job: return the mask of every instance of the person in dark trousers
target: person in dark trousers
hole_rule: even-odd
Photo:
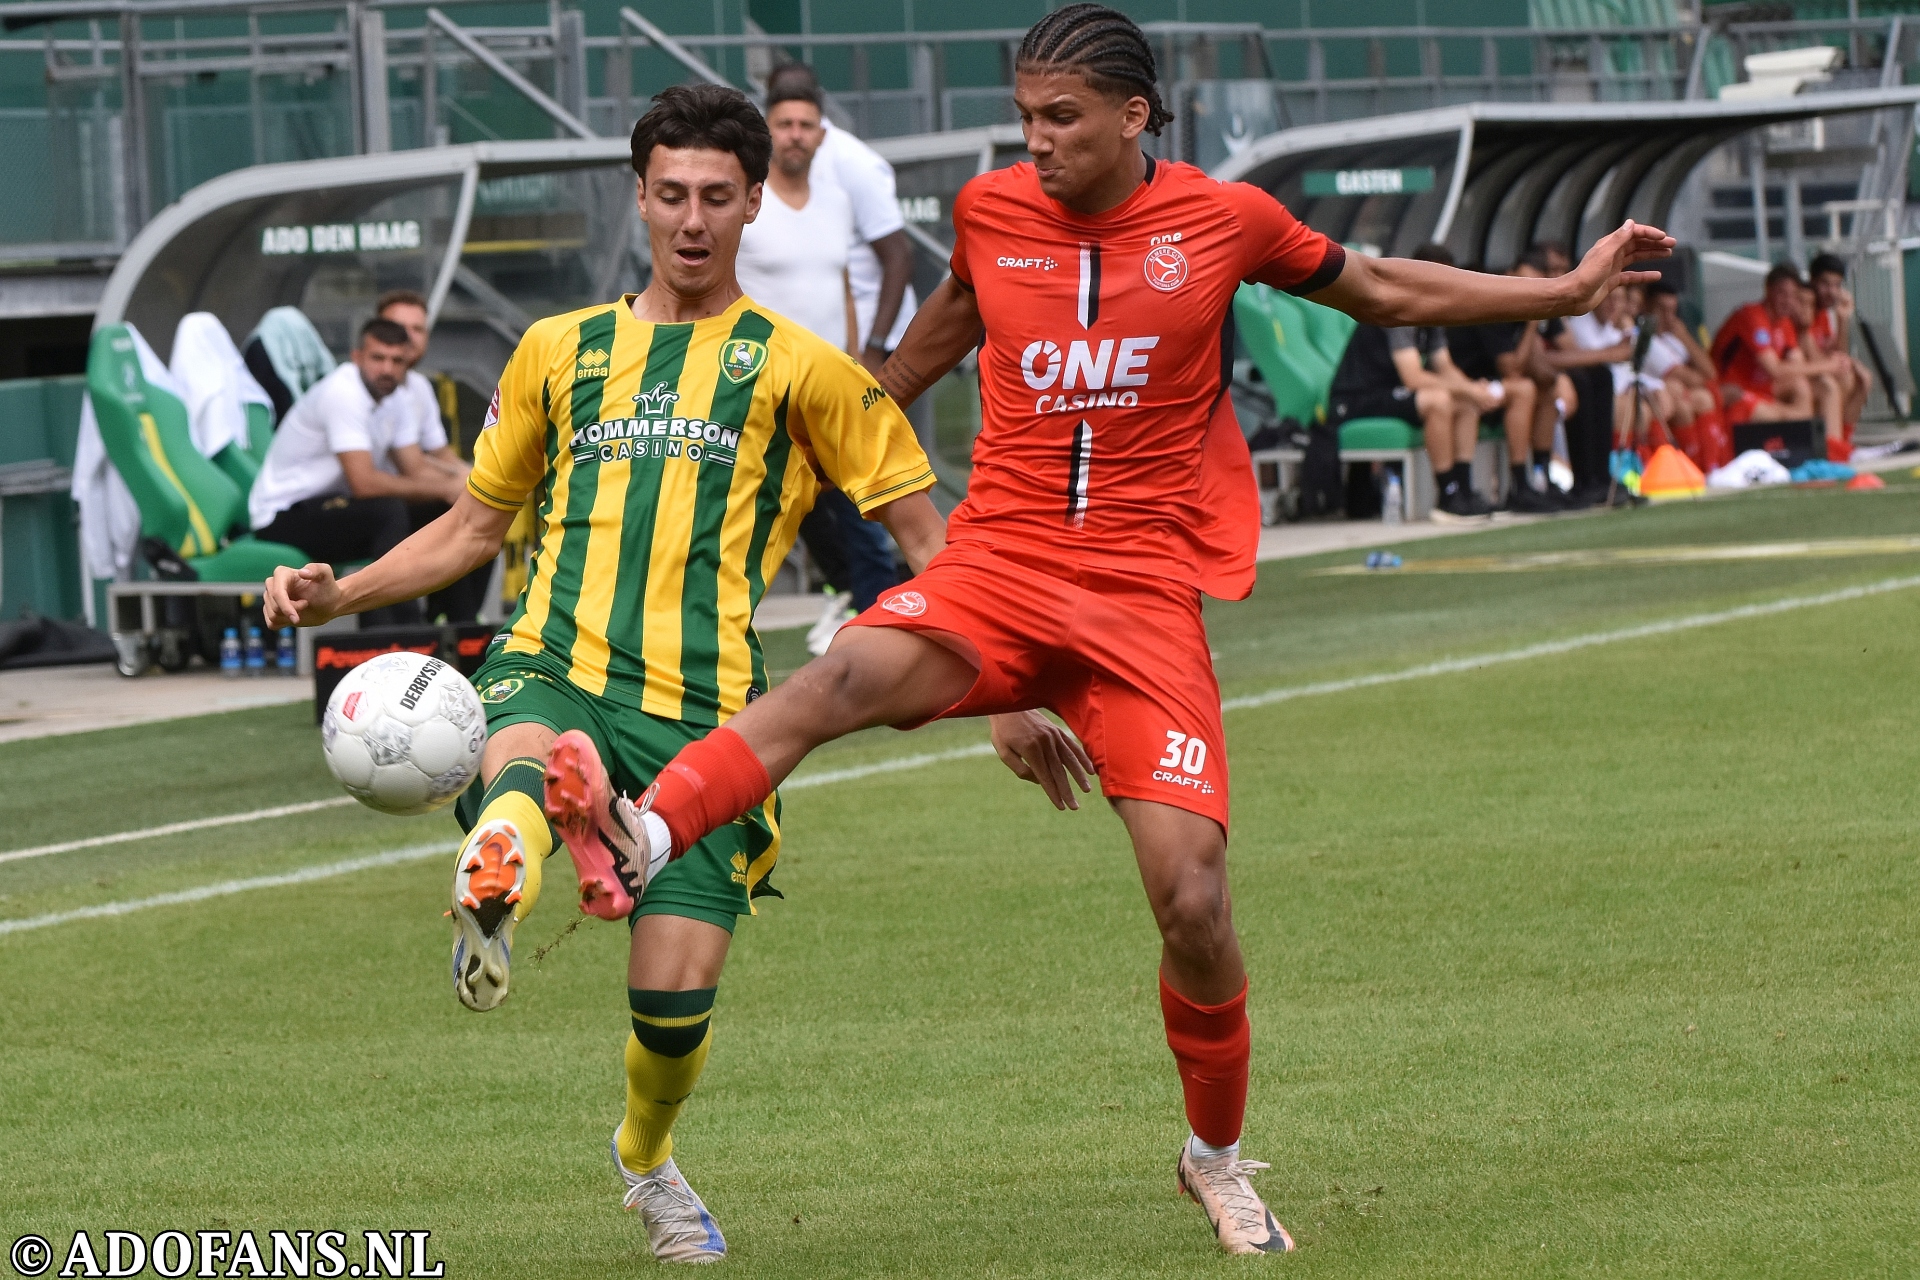
[[[1508,443],[1510,476],[1503,510],[1519,514],[1551,514],[1584,504],[1553,484],[1548,474],[1559,405],[1577,403],[1577,397],[1551,362],[1541,326],[1521,322],[1448,329],[1448,347],[1456,365],[1467,377],[1500,382],[1506,395],[1499,415]],[[1539,279],[1546,274],[1535,265],[1536,260],[1517,263],[1507,274]]]
[[[1421,429],[1439,494],[1431,519],[1441,523],[1490,520],[1493,508],[1471,486],[1471,467],[1481,415],[1500,404],[1494,393],[1464,377],[1454,365],[1447,348],[1446,331],[1440,328],[1382,327],[1363,324],[1354,329],[1329,392],[1329,424],[1334,430],[1347,421],[1369,417],[1397,418]],[[1451,255],[1441,246],[1429,245],[1415,251],[1413,259],[1451,265]]]
[[[464,479],[470,468],[452,446],[433,385],[417,368],[426,351],[430,335],[427,298],[415,291],[400,289],[383,293],[376,303],[376,316],[399,324],[408,334],[410,350],[409,369],[394,392],[381,401],[377,413],[411,414],[416,441],[427,464]],[[489,563],[426,598],[426,618],[458,623],[475,622],[485,602],[494,567]],[[408,503],[413,530],[422,529],[450,509],[447,503],[435,499]]]
[[[1579,341],[1575,330],[1596,342],[1605,330],[1591,323],[1572,327],[1557,318],[1539,324],[1544,361],[1565,377],[1560,396],[1570,387],[1574,401],[1567,407],[1565,423],[1569,465],[1575,482],[1564,503],[1569,507],[1587,507],[1607,501],[1611,486],[1608,463],[1613,441],[1613,381],[1610,363],[1631,357],[1631,343],[1622,335],[1610,345],[1588,348]],[[1531,246],[1522,259],[1523,274],[1537,273],[1540,277],[1558,277],[1572,268],[1567,248],[1555,242],[1541,242]]]
[[[465,478],[430,464],[422,454],[413,416],[379,411],[400,384],[411,362],[409,337],[403,327],[391,320],[373,319],[364,326],[352,356],[298,400],[280,425],[249,496],[249,516],[258,537],[295,546],[316,560],[336,565],[378,558],[407,538],[412,530],[409,501],[453,502],[465,489]],[[370,625],[404,625],[421,621],[420,602],[406,600],[364,615]]]

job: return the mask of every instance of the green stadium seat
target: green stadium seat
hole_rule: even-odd
[[[260,465],[248,449],[244,449],[235,444],[229,444],[213,457],[212,462],[244,495],[249,493]],[[246,512],[243,506],[239,516],[242,521],[246,521]]]
[[[243,496],[249,493],[263,463],[273,435],[272,411],[269,406],[248,402],[244,407],[247,416],[249,440],[245,448],[230,443],[212,458],[215,465],[237,485]],[[247,518],[244,504],[240,518]]]
[[[107,455],[127,485],[141,514],[141,535],[161,539],[196,571],[202,581],[223,583],[258,582],[279,565],[302,566],[310,557],[292,546],[257,541],[246,533],[246,492],[227,469],[203,457],[192,443],[186,406],[171,393],[145,381],[133,339],[124,325],[113,325],[95,332],[88,360],[87,384]]]
[[[249,431],[249,451],[257,467],[263,464],[273,439],[274,431],[273,412],[270,406],[249,402],[244,405]]]
[[[1371,417],[1353,419],[1341,425],[1339,432],[1340,449],[1343,454],[1366,450],[1404,451],[1421,449],[1423,441],[1423,432],[1398,418]]]
[[[1326,420],[1327,396],[1337,359],[1330,362],[1309,337],[1301,302],[1289,295],[1261,284],[1242,284],[1236,293],[1233,305],[1238,334],[1274,399],[1276,417],[1291,417],[1305,425]]]

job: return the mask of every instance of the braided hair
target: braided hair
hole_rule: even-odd
[[[1157,88],[1157,69],[1151,45],[1142,31],[1127,15],[1099,3],[1071,3],[1049,14],[1027,31],[1016,58],[1016,71],[1072,71],[1082,75],[1097,91],[1143,97],[1148,103],[1147,131],[1157,136],[1174,117],[1164,107]]]

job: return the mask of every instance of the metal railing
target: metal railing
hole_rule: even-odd
[[[391,0],[60,0],[4,7],[0,57],[33,58],[46,85],[47,108],[0,109],[0,169],[19,178],[0,212],[0,259],[110,257],[154,212],[200,181],[244,165],[489,139],[621,134],[658,86],[692,77],[749,86],[781,60],[808,59],[821,74],[839,122],[870,138],[1013,123],[1012,69],[1021,29],[931,32],[668,34],[632,4],[620,10],[614,31],[588,35],[586,16],[549,0],[539,22],[481,25],[459,22],[461,8],[483,0],[445,0],[428,10]],[[1916,25],[1894,18],[1661,27],[1550,29],[1425,27],[1279,30],[1248,24],[1149,23],[1178,125],[1159,144],[1164,154],[1208,165],[1220,159],[1218,129],[1197,130],[1196,121],[1224,111],[1247,138],[1273,129],[1475,101],[1658,100],[1708,97],[1739,76],[1740,59],[1753,52],[1825,42],[1846,50],[1852,75],[1894,75]]]

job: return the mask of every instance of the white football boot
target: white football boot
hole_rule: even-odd
[[[515,911],[526,889],[527,855],[520,834],[511,822],[498,818],[473,830],[457,856],[451,915],[456,923],[451,971],[456,995],[464,1006],[479,1013],[495,1009],[507,998]]]
[[[1177,1166],[1179,1189],[1198,1203],[1214,1228],[1221,1248],[1232,1254],[1290,1252],[1295,1243],[1251,1186],[1248,1176],[1271,1166],[1263,1162],[1243,1160],[1232,1154],[1200,1158],[1193,1155],[1190,1146],[1184,1143]]]
[[[637,1211],[646,1229],[652,1255],[664,1262],[699,1264],[721,1261],[726,1255],[726,1243],[704,1204],[688,1185],[671,1158],[647,1174],[635,1174],[624,1166],[618,1148],[618,1127],[612,1143],[612,1159],[626,1187],[622,1207]]]

